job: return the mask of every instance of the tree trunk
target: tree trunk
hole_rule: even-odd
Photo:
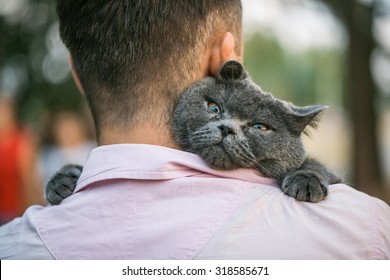
[[[372,194],[379,194],[383,185],[378,147],[377,118],[375,104],[377,100],[377,90],[374,84],[371,72],[370,59],[375,47],[372,31],[373,15],[372,8],[365,6],[357,1],[353,1],[346,23],[349,35],[349,39],[347,63],[347,86],[345,100],[347,108],[350,114],[350,118],[352,126],[353,140],[352,146],[353,156],[353,180],[359,190]]]
[[[376,46],[373,36],[373,7],[355,0],[323,0],[323,2],[328,4],[345,25],[349,41],[346,60],[346,73],[345,106],[348,111],[352,127],[352,184],[358,189],[372,195],[381,195],[384,191],[384,184],[379,156],[377,124],[377,112],[375,104],[377,100],[377,91],[372,77],[370,64],[371,56]]]

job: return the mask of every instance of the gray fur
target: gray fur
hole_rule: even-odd
[[[206,78],[193,85],[185,91],[176,107],[172,120],[171,128],[178,144],[186,151],[194,153],[203,158],[212,168],[226,170],[241,168],[254,168],[259,170],[264,176],[276,178],[283,192],[299,200],[313,202],[318,202],[326,197],[328,184],[339,183],[340,179],[315,160],[307,157],[300,137],[307,127],[316,127],[319,115],[327,106],[320,105],[299,107],[285,101],[279,100],[264,91],[252,81],[239,62],[229,61],[224,64],[216,78]],[[53,204],[57,204],[72,193],[81,171],[81,167],[69,165],[63,168],[51,179],[46,188],[46,196],[48,201]],[[216,107],[209,108],[211,103],[215,103],[221,112],[212,112]],[[259,124],[270,129],[261,130],[253,125]]]
[[[82,171],[82,167],[78,165],[68,164],[63,167],[56,173],[52,177],[46,185],[45,190],[45,197],[47,201],[54,205],[60,204],[62,201],[64,199],[72,194],[76,186],[78,178],[80,177]]]
[[[216,78],[206,78],[188,88],[183,94],[176,108],[172,123],[172,131],[177,141],[184,150],[197,154],[205,160],[212,168],[226,170],[241,168],[256,168],[265,176],[277,179],[283,191],[287,194],[301,200],[315,202],[322,200],[327,194],[326,188],[328,184],[339,182],[339,179],[318,162],[307,157],[300,137],[307,127],[315,127],[320,113],[328,107],[321,105],[299,107],[285,101],[279,100],[264,91],[250,79],[240,63],[232,60],[224,64]],[[214,103],[220,108],[220,113],[214,112],[207,107]],[[254,127],[255,124],[262,124],[270,129],[264,131]]]

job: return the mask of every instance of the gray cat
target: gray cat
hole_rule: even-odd
[[[318,105],[314,106],[298,107],[275,98],[270,94],[265,92],[251,80],[241,64],[236,61],[228,61],[222,67],[216,78],[206,78],[194,84],[184,92],[177,106],[172,119],[172,132],[178,144],[186,151],[197,154],[211,167],[216,169],[229,170],[240,168],[254,168],[260,171],[262,175],[276,179],[283,192],[301,201],[318,202],[326,197],[328,185],[340,182],[339,178],[314,159],[307,158],[300,136],[308,126],[315,127],[319,114],[328,106]],[[73,191],[81,170],[80,166],[70,166],[63,167],[49,182],[46,189],[46,197],[51,204],[58,204]]]

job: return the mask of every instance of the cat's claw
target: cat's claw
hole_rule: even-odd
[[[312,171],[304,170],[300,170],[288,173],[283,180],[281,188],[284,193],[293,197],[301,201],[314,202],[318,202],[322,200],[326,197],[328,192],[327,187],[328,184],[324,178],[317,173]]]
[[[51,178],[47,184],[45,190],[45,196],[47,201],[51,204],[55,205],[59,204],[66,198],[72,194],[76,186],[78,178],[80,177],[82,170],[82,166],[76,165],[66,165]]]

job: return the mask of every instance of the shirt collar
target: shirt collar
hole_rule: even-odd
[[[258,171],[251,169],[240,169],[228,171],[218,170],[211,169],[200,157],[194,154],[160,146],[140,144],[117,144],[113,145],[100,146],[92,150],[85,164],[83,171],[76,187],[75,192],[79,191],[92,183],[104,180],[119,179],[154,180],[166,180],[191,176],[221,177],[262,184],[272,185],[276,186],[275,180],[261,176]]]

